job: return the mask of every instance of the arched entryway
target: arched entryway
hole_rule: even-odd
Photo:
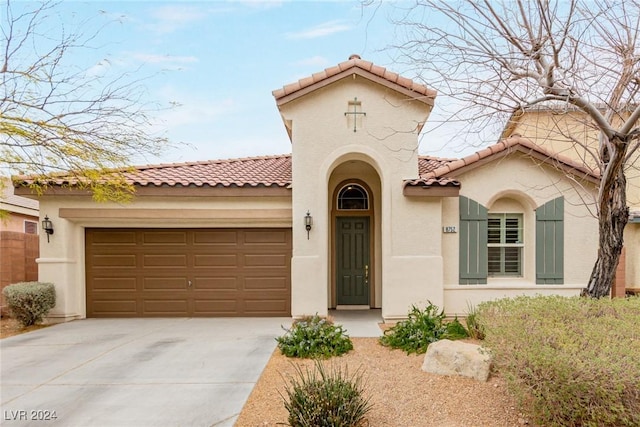
[[[330,303],[330,308],[371,308],[380,306],[380,291],[377,280],[380,276],[379,262],[381,255],[377,249],[381,246],[375,242],[379,235],[380,222],[377,216],[380,190],[380,181],[374,169],[363,161],[350,161],[338,167],[332,175],[329,194],[331,198],[329,205],[331,210],[330,253],[331,266]]]

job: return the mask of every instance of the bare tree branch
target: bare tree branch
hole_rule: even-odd
[[[144,77],[140,77],[140,68],[116,75],[95,75],[90,68],[79,68],[67,60],[78,51],[90,49],[101,29],[85,32],[82,24],[70,31],[57,20],[54,12],[57,4],[46,1],[36,5],[36,9],[15,13],[21,8],[6,1],[2,20],[2,65],[0,72],[0,168],[4,172],[38,176],[37,182],[45,187],[49,177],[58,173],[71,173],[79,186],[93,190],[95,198],[112,198],[123,199],[134,190],[113,171],[126,170],[132,158],[158,154],[169,144],[166,139],[153,133],[153,115],[163,108],[148,101]],[[22,9],[34,6],[30,3]]]

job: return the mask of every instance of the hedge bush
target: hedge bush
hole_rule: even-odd
[[[353,344],[341,325],[336,325],[330,320],[316,316],[308,316],[294,322],[292,326],[283,336],[276,338],[280,351],[288,357],[309,358],[327,358],[344,354],[353,349]]]
[[[640,298],[593,299],[552,296],[522,297],[483,303],[478,306],[478,320],[485,328],[485,345],[494,354],[494,367],[506,377],[510,389],[520,401],[523,412],[527,412],[535,424],[547,426],[596,426],[601,427],[640,426]]]
[[[55,288],[52,283],[32,282],[21,282],[4,287],[3,291],[7,304],[12,315],[15,318],[25,327],[41,322],[51,309],[55,306],[56,300]]]
[[[404,350],[409,354],[414,353],[420,354],[425,353],[430,343],[443,339],[457,340],[468,337],[468,333],[462,324],[456,318],[452,321],[448,322],[445,320],[446,316],[438,307],[430,303],[422,310],[413,305],[408,315],[408,319],[397,323],[391,328],[386,330],[379,341],[382,345]]]
[[[304,372],[301,367],[296,365],[297,377],[290,377],[290,383],[285,391],[286,397],[281,393],[288,413],[288,425],[292,427],[352,427],[368,425],[365,418],[372,406],[368,397],[364,397],[364,384],[362,370],[357,370],[354,375],[349,374],[346,366],[342,369],[333,365],[328,369],[316,358],[315,369],[306,368]]]

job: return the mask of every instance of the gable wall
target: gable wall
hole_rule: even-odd
[[[465,173],[457,177],[462,183],[460,195],[470,198],[488,208],[490,213],[522,213],[524,222],[523,277],[487,278],[487,284],[459,285],[459,233],[442,234],[443,255],[446,261],[444,273],[445,293],[445,308],[448,314],[462,314],[467,312],[469,303],[476,305],[481,301],[522,294],[550,293],[576,296],[586,285],[595,260],[598,240],[597,222],[583,202],[593,200],[593,195],[584,189],[575,189],[559,171],[546,166],[541,166],[525,155],[516,153]],[[535,270],[535,209],[558,196],[564,196],[564,246],[564,284],[552,285],[536,285]],[[457,226],[459,221],[458,198],[446,198],[443,203],[443,226]]]

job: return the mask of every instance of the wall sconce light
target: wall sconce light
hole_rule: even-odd
[[[307,235],[309,241],[309,233],[312,227],[313,221],[313,219],[308,210],[304,218],[305,224],[305,228],[307,232]]]
[[[47,217],[49,216],[47,214],[42,222],[42,229],[46,232],[47,236],[47,241],[49,244],[49,236],[54,233],[53,225],[51,220]]]

